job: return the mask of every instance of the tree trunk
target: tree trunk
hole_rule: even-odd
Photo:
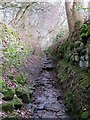
[[[65,2],[66,12],[68,23],[69,31],[69,35],[71,35],[73,31],[73,22],[71,9],[72,7],[71,2],[70,2],[66,0]]]
[[[88,20],[90,20],[90,0],[88,3]]]

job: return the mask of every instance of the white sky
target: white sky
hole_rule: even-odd
[[[0,2],[48,2],[52,3],[56,2],[60,2],[60,1],[64,3],[66,1],[64,0],[0,0]],[[90,0],[78,0],[78,2],[83,1],[84,5],[85,8]],[[66,0],[67,2],[71,2],[69,1],[73,2],[73,0]]]
[[[65,0],[0,0],[2,2],[15,2],[13,1],[20,2],[38,2],[36,1],[43,2],[59,2],[60,1],[65,2]],[[79,1],[77,2],[84,1],[84,3],[87,3],[89,1],[90,1],[90,0],[77,0]],[[73,2],[73,0],[66,0],[67,2],[71,2],[69,1]]]

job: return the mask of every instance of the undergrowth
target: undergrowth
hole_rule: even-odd
[[[90,72],[89,68],[88,68],[86,63],[90,64],[90,55],[88,55],[89,51],[89,47],[88,47],[90,43],[90,22],[87,21],[87,22],[82,25],[81,25],[79,21],[75,24],[75,30],[70,37],[57,47],[58,48],[49,47],[46,52],[50,55],[50,57],[54,59],[57,63],[57,67],[58,77],[62,86],[65,96],[65,98],[66,104],[73,118],[71,119],[76,120],[90,120]]]
[[[29,56],[28,55],[32,54],[32,52],[30,48],[24,43],[20,40],[19,36],[16,31],[9,26],[5,25],[4,23],[0,23],[0,56],[0,67],[3,69],[0,69],[0,94],[2,98],[3,101],[1,106],[1,102],[0,105],[0,110],[2,106],[2,110],[2,111],[7,113],[8,115],[8,112],[14,112],[14,109],[20,109],[22,107],[23,103],[29,103],[30,101],[30,96],[29,94],[30,88],[27,83],[28,78],[28,74],[21,71],[21,68],[23,64],[24,60],[25,59]]]

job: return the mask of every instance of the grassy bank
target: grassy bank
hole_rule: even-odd
[[[23,73],[23,70],[22,72],[21,68],[23,65],[24,60],[28,57],[28,54],[30,57],[31,51],[29,47],[28,49],[28,46],[20,40],[19,36],[16,31],[9,26],[5,25],[4,23],[0,23],[0,57],[0,68],[1,66],[0,73],[0,91],[1,99],[0,104],[1,116],[3,120],[5,116],[7,120],[10,118],[11,119],[17,118],[18,115],[16,111],[15,113],[15,110],[20,109],[23,105],[23,103],[29,103],[30,101],[30,97],[29,93],[30,91],[30,87],[27,83],[28,77],[27,73]]]
[[[78,22],[77,23],[75,26],[75,30],[72,34],[72,36],[59,45],[57,46],[48,48],[48,52],[53,59],[57,62],[57,65],[58,77],[62,86],[65,96],[65,98],[66,104],[70,112],[73,117],[73,120],[90,120],[90,74],[89,70],[90,58],[89,50],[90,40],[90,22],[88,22],[82,25]]]

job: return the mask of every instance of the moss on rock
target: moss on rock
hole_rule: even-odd
[[[20,120],[17,116],[13,116],[10,115],[6,117],[2,120]]]
[[[16,91],[12,88],[9,87],[3,90],[3,96],[4,94],[3,100],[12,100],[14,96],[15,92]]]
[[[83,111],[85,112],[82,112],[81,117],[83,120],[87,120],[89,116],[89,113],[87,111]]]
[[[13,106],[12,102],[3,102],[1,106],[0,104],[0,108],[1,107],[3,111],[8,112],[12,112],[13,110]]]
[[[22,100],[21,100],[15,95],[12,101],[13,104],[15,109],[20,109],[22,106],[23,105]]]
[[[23,89],[23,91],[21,97],[22,101],[25,103],[29,103],[31,99],[30,98],[30,94],[29,93],[30,89],[28,85],[25,85]]]
[[[30,89],[28,85],[21,86],[23,85],[18,85],[18,86],[15,91],[17,96],[21,99],[22,99],[22,102],[27,103],[31,102],[30,101],[30,93],[29,95]]]
[[[7,102],[4,101],[1,105],[0,103],[0,109],[1,107],[3,111],[8,112],[13,112],[14,109],[20,109],[22,106],[23,105],[22,100],[20,100],[15,94],[13,98],[13,99]]]
[[[26,92],[24,92],[21,97],[21,98],[24,103],[29,103],[30,101],[30,95]]]
[[[19,73],[20,74],[18,74],[16,79],[19,84],[24,85],[26,83],[26,79],[24,75]]]
[[[23,92],[22,85],[19,85],[19,83],[15,91],[16,95],[20,98],[20,96],[21,96]]]

